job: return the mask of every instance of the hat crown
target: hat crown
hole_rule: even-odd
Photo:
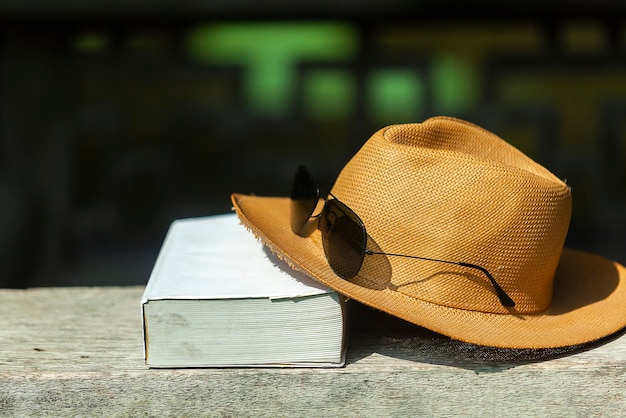
[[[497,136],[475,125],[452,118],[431,118],[423,123],[390,126],[374,134],[344,168],[331,191],[361,217],[368,232],[368,248],[387,253],[410,255],[448,261],[476,264],[488,270],[516,303],[515,312],[536,313],[547,309],[552,299],[552,283],[563,247],[571,215],[571,195],[568,186],[543,167]],[[447,264],[407,258],[375,255],[367,256],[360,274],[352,281],[363,286],[377,288],[391,288],[409,297],[450,307],[493,313],[511,313],[502,306],[487,278],[472,270]]]

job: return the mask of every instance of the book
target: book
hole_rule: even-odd
[[[292,269],[272,253],[240,224],[235,214],[175,220],[170,226],[145,289],[141,302],[143,324],[145,364],[154,368],[198,367],[340,367],[345,363],[346,343],[346,304],[340,295],[305,275]]]

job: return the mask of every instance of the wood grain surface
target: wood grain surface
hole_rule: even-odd
[[[621,333],[594,344],[559,350],[507,350],[481,347],[454,341],[361,306],[353,307],[353,326],[346,368],[335,369],[148,369],[143,360],[140,304],[142,287],[103,288],[45,288],[26,290],[0,290],[0,416],[253,416],[257,417],[296,416],[400,417],[413,416],[623,416],[626,412],[626,337]]]

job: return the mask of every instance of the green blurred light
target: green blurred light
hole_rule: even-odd
[[[474,67],[470,65],[471,64],[459,57],[448,55],[442,55],[435,59],[433,65],[433,92],[436,111],[443,114],[456,114],[465,112],[471,110],[476,104],[478,96],[478,76]]]
[[[307,75],[304,81],[304,97],[307,114],[315,118],[322,119],[337,118],[348,117],[355,107],[356,88],[356,84],[353,76],[346,71],[338,70],[316,70]]]
[[[106,34],[97,32],[86,33],[80,34],[74,39],[73,44],[74,49],[79,52],[88,53],[96,53],[101,52],[109,46],[110,42],[109,38]]]
[[[355,32],[349,25],[334,23],[231,23],[227,24],[214,24],[198,27],[189,33],[187,45],[190,56],[194,59],[212,64],[244,66],[244,88],[247,102],[253,110],[266,115],[281,115],[288,111],[295,80],[296,65],[300,62],[326,60],[336,61],[349,60],[356,52],[358,39]]]
[[[414,70],[406,69],[386,69],[373,72],[368,80],[368,95],[367,99],[370,113],[382,122],[400,123],[405,122],[413,122],[421,117],[423,110],[423,104],[424,88],[422,79]]]

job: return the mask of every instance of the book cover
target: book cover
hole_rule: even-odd
[[[270,252],[241,225],[235,213],[215,216],[177,220],[173,222],[167,234],[146,287],[141,303],[144,334],[144,351],[146,364],[150,367],[315,367],[339,367],[345,363],[346,307],[341,296],[305,275],[290,268]]]

